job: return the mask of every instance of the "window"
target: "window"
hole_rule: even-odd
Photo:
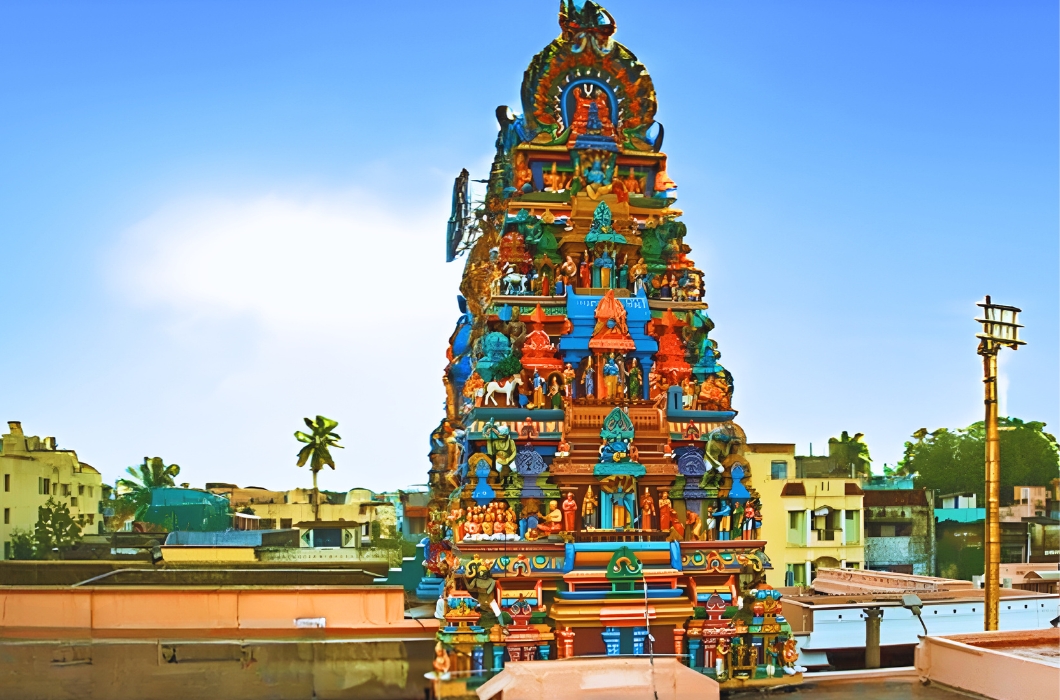
[[[88,486],[88,494],[87,494],[90,498],[93,497],[93,488],[92,486]]]
[[[4,559],[11,559],[11,542],[4,542]]]
[[[845,517],[845,544],[856,544],[860,542],[860,512],[855,510],[847,510]]]
[[[787,538],[787,542],[793,544],[805,544],[805,513],[802,511],[789,511],[788,515],[789,517]]]
[[[78,488],[78,495],[81,496],[85,495],[85,486],[83,485],[79,485]]]
[[[73,508],[78,506],[78,497],[74,496],[70,496],[70,504]]]
[[[44,495],[51,495],[51,483],[49,478],[39,477],[38,480],[38,484],[39,494]]]
[[[87,514],[86,518],[89,525],[94,524],[94,514],[89,513],[91,514]]]
[[[908,537],[912,535],[912,523],[885,523],[875,522],[866,524],[866,537]]]
[[[5,525],[10,523],[10,508],[4,508],[3,517],[3,521]]]
[[[787,477],[787,462],[782,460],[780,461],[773,461],[771,464],[771,478],[775,480],[785,480]]]
[[[280,527],[283,529],[288,529],[292,528],[293,524],[293,520],[290,518],[280,518]]]
[[[4,492],[10,492],[10,474],[4,474]]]
[[[62,484],[61,487],[62,492],[62,496],[67,497],[71,495],[70,485],[66,484]]]

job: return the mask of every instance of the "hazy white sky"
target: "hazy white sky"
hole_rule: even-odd
[[[3,303],[1,410],[32,434],[53,435],[112,481],[124,467],[156,454],[181,465],[186,482],[227,481],[286,489],[310,482],[294,465],[301,417],[321,413],[339,421],[346,448],[323,488],[397,488],[425,481],[428,434],[442,415],[444,350],[455,319],[460,263],[444,264],[443,243],[452,179],[462,166],[485,178],[495,139],[494,106],[516,106],[524,66],[557,34],[555,1],[518,4],[487,2],[374,4],[326,3],[6,3],[0,7],[0,297]],[[981,416],[981,390],[974,303],[984,295],[1025,308],[1027,348],[1003,355],[1003,413],[1058,425],[1058,56],[1056,3],[670,3],[606,2],[618,21],[618,37],[644,61],[656,82],[670,160],[696,261],[703,267],[723,363],[735,373],[737,418],[753,441],[797,443],[801,454],[843,431],[864,432],[878,465],[899,459],[904,439],[918,427],[962,427]]]

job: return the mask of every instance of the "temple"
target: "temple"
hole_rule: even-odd
[[[693,263],[667,163],[652,79],[633,53],[611,38],[617,26],[608,11],[590,1],[563,0],[560,11],[561,35],[532,59],[522,82],[522,115],[500,106],[496,153],[482,205],[471,210],[466,170],[456,182],[446,257],[467,256],[458,300],[462,314],[450,341],[445,376],[446,416],[431,436],[431,516],[427,569],[419,595],[439,598],[441,652],[451,656],[453,670],[485,674],[511,661],[593,655],[674,654],[727,687],[797,682],[795,643],[778,605],[780,595],[764,582],[769,563],[759,535],[763,518],[732,401],[734,377],[722,367],[704,294],[704,272]]]

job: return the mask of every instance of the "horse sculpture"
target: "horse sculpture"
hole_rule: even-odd
[[[496,400],[494,394],[499,392],[506,396],[507,405],[512,406],[512,394],[516,387],[523,384],[522,378],[517,375],[503,382],[491,381],[486,384],[486,392],[483,405],[492,401],[495,406],[499,405]]]
[[[505,285],[505,294],[510,295],[520,295],[526,293],[526,288],[527,276],[517,272],[511,272],[501,278],[501,282]]]

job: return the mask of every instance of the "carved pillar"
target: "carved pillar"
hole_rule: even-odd
[[[573,648],[575,633],[570,627],[566,627],[556,633],[558,639],[557,646],[557,658],[572,658],[574,655]]]
[[[537,649],[540,660],[548,660],[550,655],[550,646],[547,642],[542,644],[538,645]]]
[[[686,629],[679,627],[674,627],[673,634],[675,655],[682,658],[684,655],[684,640],[686,633]]]
[[[688,642],[688,665],[693,668],[699,666],[699,650],[702,642],[700,638],[696,637],[689,637]]]
[[[633,630],[633,655],[640,655],[644,654],[644,646],[648,631],[646,627],[635,627]]]
[[[503,669],[504,665],[504,659],[505,649],[504,645],[498,644],[494,644],[492,648],[493,663],[492,670],[499,671]]]
[[[472,666],[472,675],[480,675],[484,669],[484,649],[482,645],[477,645],[472,650],[471,658]]]

